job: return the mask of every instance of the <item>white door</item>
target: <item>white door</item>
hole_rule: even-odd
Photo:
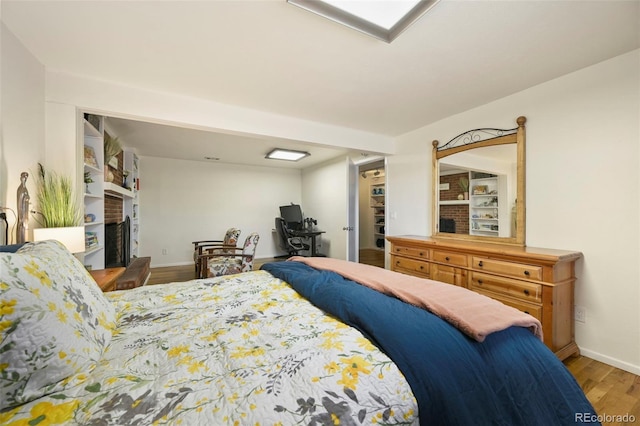
[[[340,259],[348,259],[348,233],[345,229],[347,226],[349,209],[348,202],[349,197],[348,192],[348,166],[343,157],[305,170],[302,175],[302,204],[305,217],[312,217],[318,220],[317,228],[324,232],[320,237],[322,243],[319,252],[329,257]]]

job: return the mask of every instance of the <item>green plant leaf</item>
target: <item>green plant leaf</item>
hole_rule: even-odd
[[[46,228],[59,227],[71,227],[80,225],[82,222],[82,209],[79,208],[77,200],[74,194],[72,182],[69,177],[59,175],[54,172],[46,171],[40,163],[37,186],[37,193],[38,207],[43,219],[42,226]]]
[[[88,385],[84,389],[90,392],[99,392],[101,389],[101,384],[98,382],[90,385]]]

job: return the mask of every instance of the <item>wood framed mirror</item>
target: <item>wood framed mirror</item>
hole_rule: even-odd
[[[518,245],[525,246],[525,117],[521,116],[516,119],[517,127],[512,129],[481,128],[467,131],[443,144],[433,140],[433,224],[432,237],[469,240]]]

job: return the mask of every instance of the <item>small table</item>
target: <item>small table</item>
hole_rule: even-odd
[[[116,283],[118,278],[126,271],[126,267],[114,267],[110,268],[88,271],[104,293],[107,292],[116,290]]]

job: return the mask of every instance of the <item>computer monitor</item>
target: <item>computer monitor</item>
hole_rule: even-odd
[[[304,222],[302,211],[300,205],[294,204],[290,204],[292,205],[280,206],[280,214],[286,223],[288,228],[294,230],[301,230],[303,227],[303,220]]]

